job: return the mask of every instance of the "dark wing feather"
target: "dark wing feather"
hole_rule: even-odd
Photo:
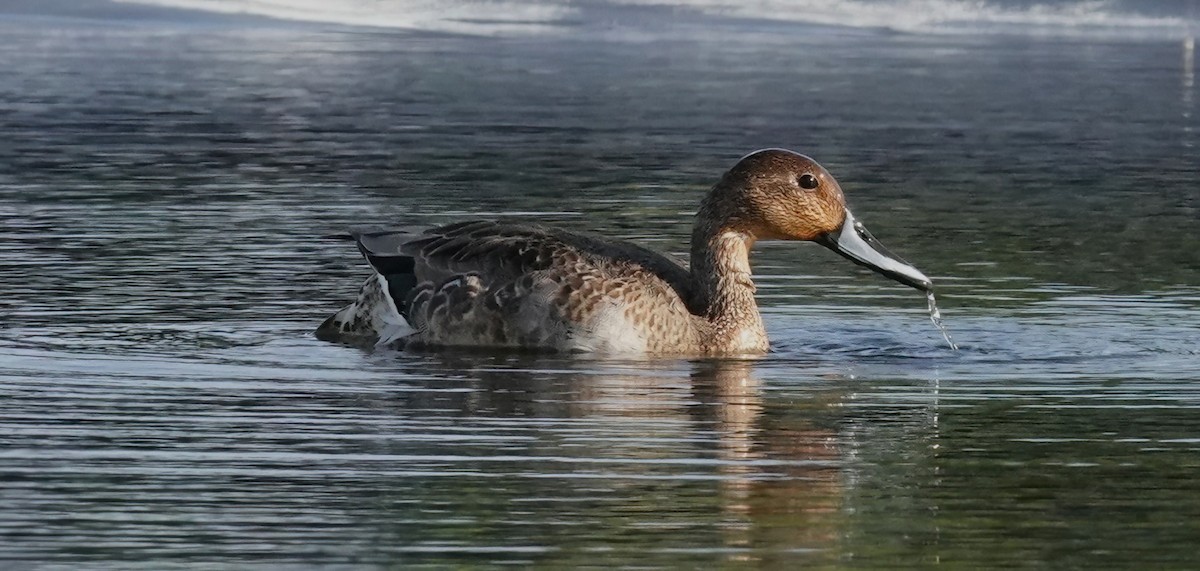
[[[528,273],[583,262],[595,267],[616,269],[636,265],[657,275],[667,282],[689,306],[692,298],[689,271],[677,262],[656,252],[628,242],[600,238],[535,224],[482,221],[468,221],[433,228],[417,233],[394,229],[368,229],[351,232],[369,263],[390,282],[397,281],[410,289],[421,281],[441,282],[456,275],[476,272],[488,283],[503,283]],[[394,300],[404,300],[404,295],[397,297],[397,288],[389,287]],[[402,274],[414,277],[401,279]]]

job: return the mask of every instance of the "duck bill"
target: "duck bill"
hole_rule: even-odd
[[[932,281],[917,269],[889,251],[870,234],[864,226],[853,217],[847,209],[845,219],[841,228],[818,237],[814,241],[836,252],[857,264],[871,269],[898,282],[926,292],[933,291]]]

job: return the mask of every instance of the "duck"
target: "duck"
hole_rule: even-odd
[[[759,240],[810,241],[826,247],[853,262],[907,286],[931,294],[934,284],[925,274],[884,247],[850,211],[838,181],[816,161],[792,150],[773,148],[747,154],[721,176],[701,201],[692,228],[689,265],[634,243],[535,223],[473,219],[418,231],[389,227],[354,229],[341,236],[354,242],[374,272],[361,287],[357,299],[325,320],[314,333],[318,339],[410,350],[477,349],[706,357],[759,356],[769,351],[769,340],[756,300],[750,262],[751,250]]]

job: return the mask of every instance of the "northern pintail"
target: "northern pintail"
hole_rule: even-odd
[[[535,224],[477,220],[446,225],[415,233],[397,229],[353,231],[350,235],[376,273],[364,283],[357,300],[328,318],[315,332],[321,339],[385,344],[412,349],[448,347],[516,348],[580,352],[730,356],[765,354],[769,341],[754,295],[749,257],[756,240],[808,240],[824,245],[854,262],[911,287],[930,293],[933,284],[924,274],[887,250],[852,216],[836,179],[814,160],[786,149],[768,149],[749,154],[723,175],[704,198],[695,217],[690,248],[690,267],[636,244]]]

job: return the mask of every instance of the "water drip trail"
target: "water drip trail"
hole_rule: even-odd
[[[940,311],[936,304],[935,294],[931,291],[927,292],[928,309],[932,323],[937,327],[952,350],[958,350],[958,346],[952,339],[942,321]]]

